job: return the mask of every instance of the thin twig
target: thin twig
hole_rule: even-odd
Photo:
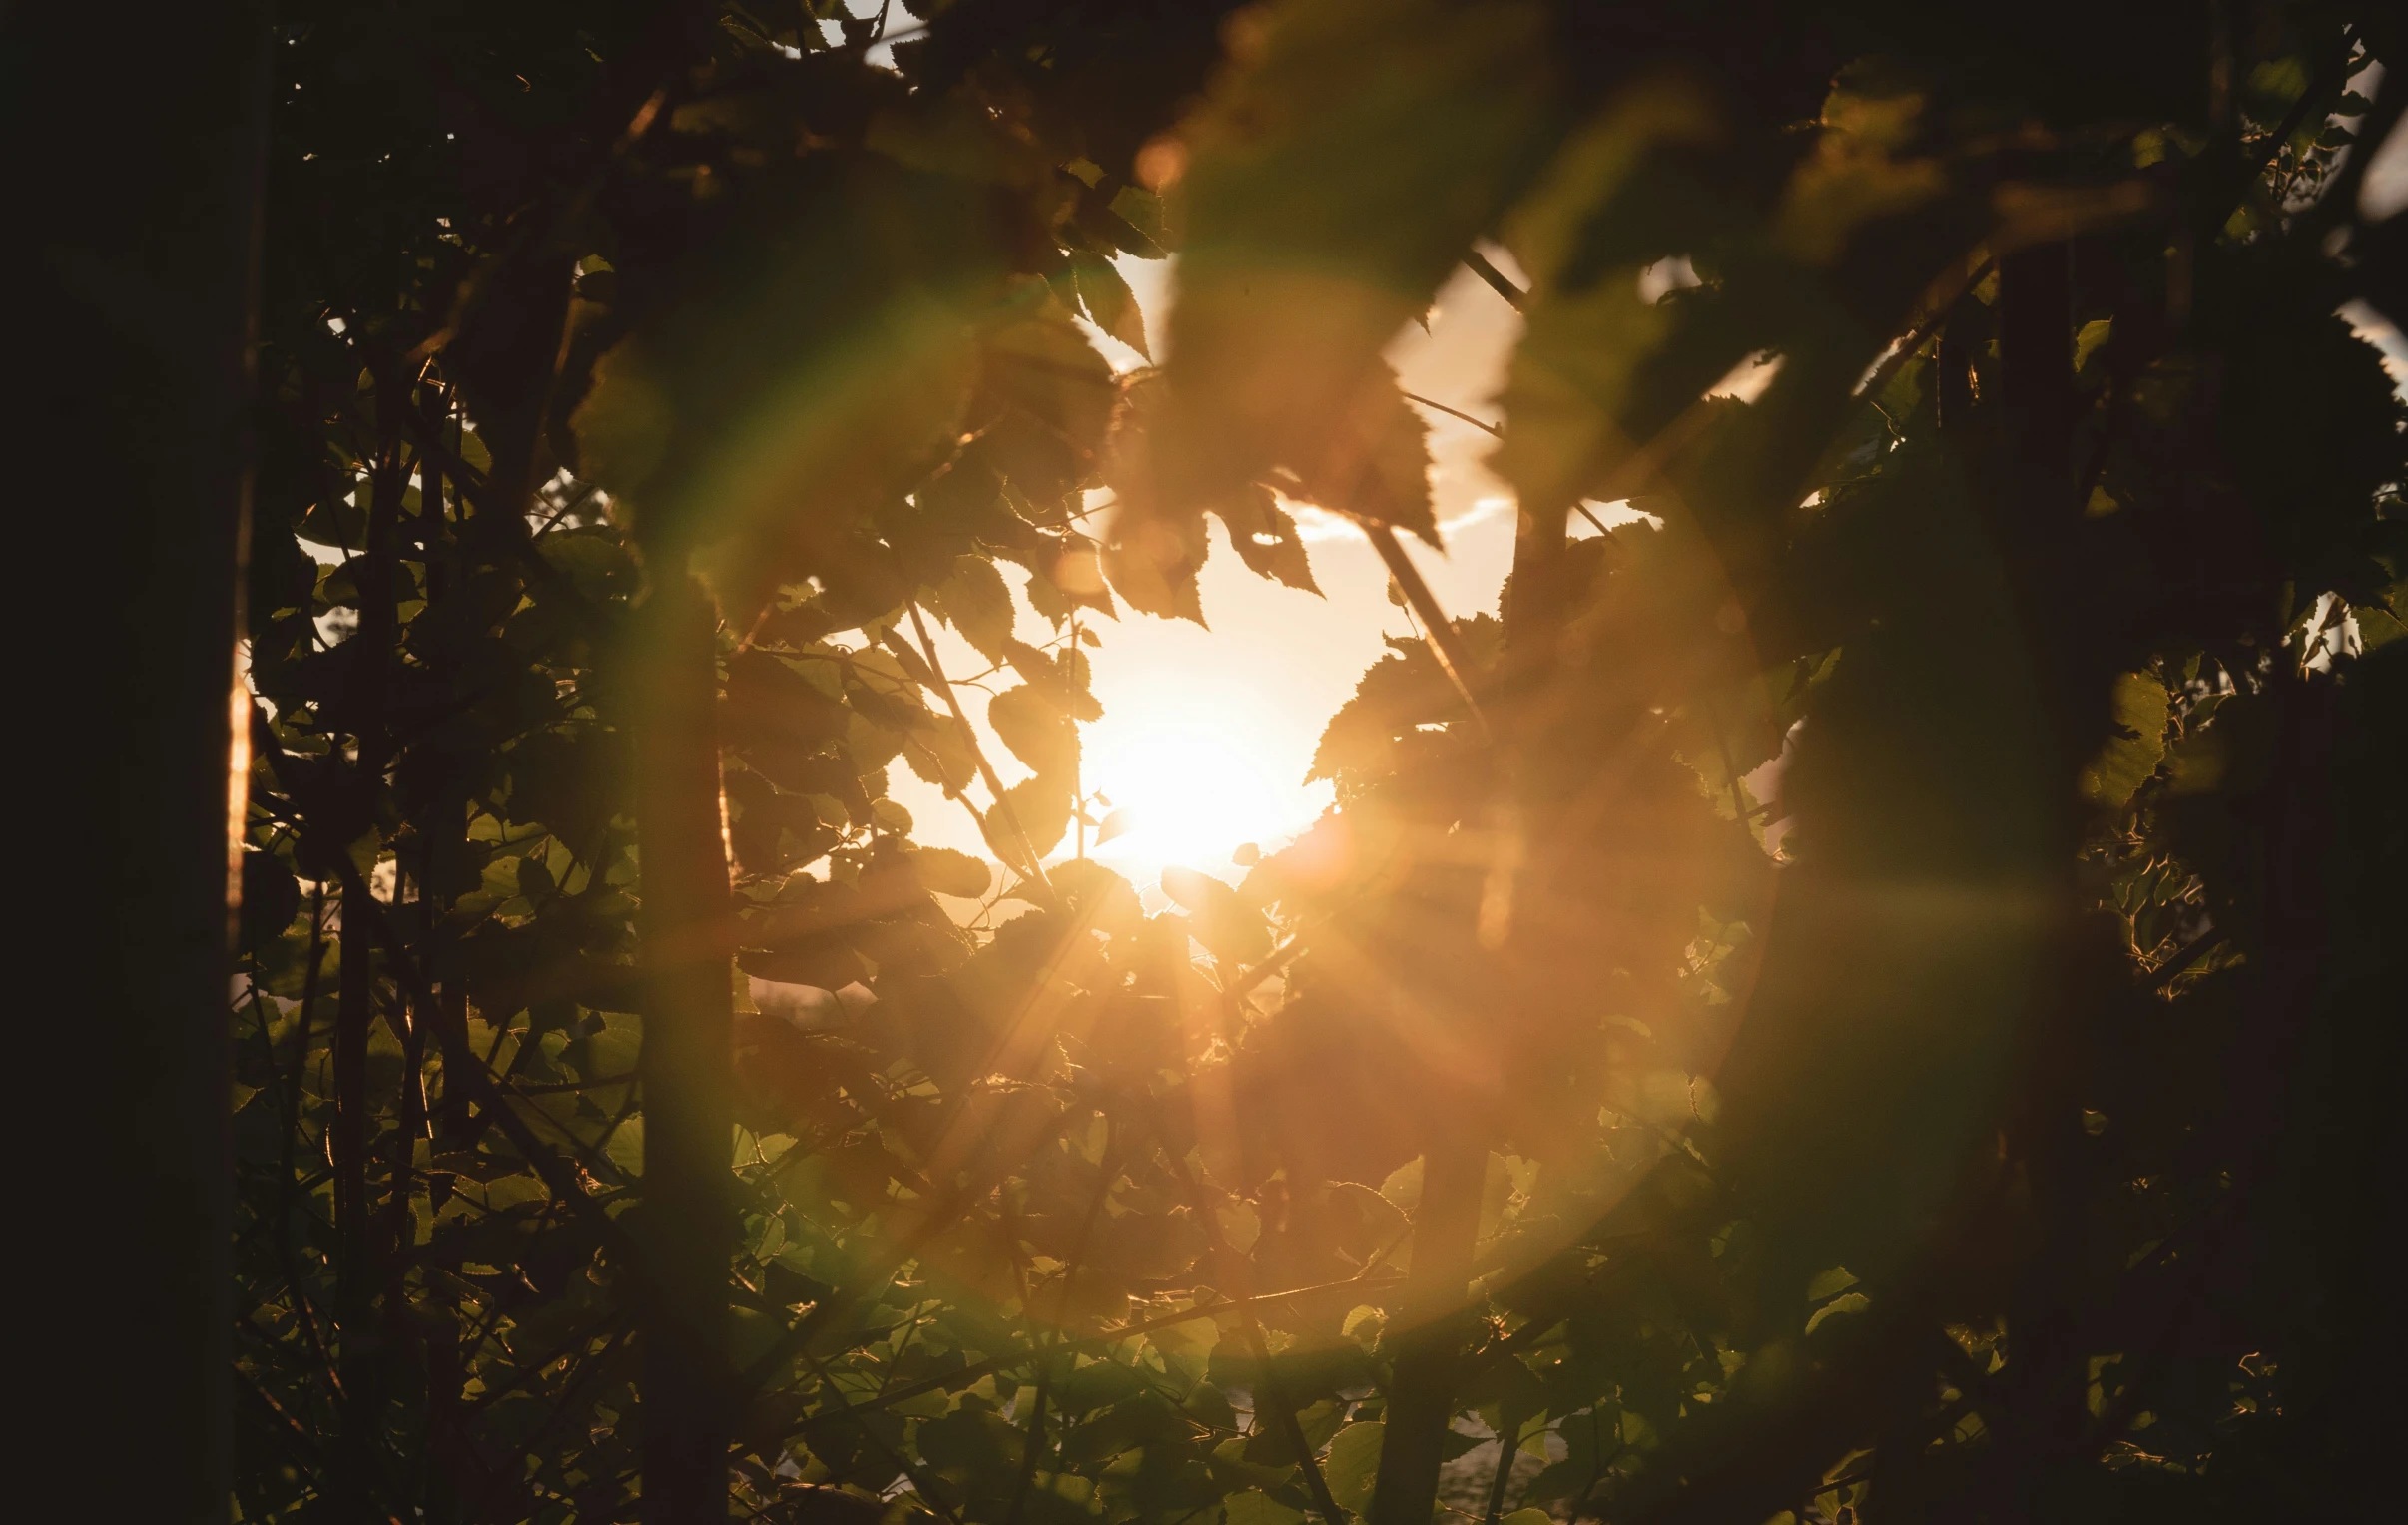
[[[1269,1406],[1273,1421],[1303,1473],[1314,1505],[1328,1525],[1346,1525],[1347,1518],[1336,1502],[1272,1360],[1267,1342],[1249,1297],[1239,1314],[1241,1329],[1259,1370],[1258,1403]],[[1165,1150],[1164,1158],[1187,1188],[1190,1203],[1207,1237],[1208,1245],[1225,1279],[1244,1285],[1249,1278],[1244,1261],[1226,1241],[1204,1187],[1185,1159],[1172,1159]]]
[[[1222,996],[1233,999],[1243,996],[1286,965],[1302,950],[1304,938],[1302,930],[1277,945],[1254,965],[1233,977],[1221,990]]]
[[[1246,1308],[1335,1292],[1388,1285],[1398,1278],[1357,1275],[1340,1280],[1250,1297],[1229,1298],[1127,1324],[1082,1339],[1061,1341],[1045,1349],[1032,1348],[1003,1354],[893,1390],[874,1401],[856,1406],[864,1410],[904,1402],[927,1393],[966,1386],[986,1376],[1011,1370],[1048,1352],[1057,1355],[1105,1350],[1128,1339],[1164,1328],[1240,1312]],[[840,1415],[817,1415],[803,1421],[791,1433],[800,1434],[835,1421]]]
[[[1050,899],[1056,898],[1031,840],[1024,829],[967,719],[952,685],[946,679],[915,599],[905,604],[933,684],[956,722],[978,771],[993,799],[989,814],[999,813],[1024,854],[1026,872]]]
[[[1491,423],[1452,406],[1411,391],[1401,391],[1401,395],[1407,400],[1427,407],[1470,424],[1501,440],[1505,432],[1502,424]],[[1601,533],[1606,533],[1606,527],[1583,502],[1575,502],[1572,508]]]
[[[905,1455],[892,1447],[866,1420],[866,1414],[879,1404],[850,1405],[823,1363],[807,1351],[802,1354],[840,1406],[835,1414],[827,1416],[853,1422],[867,1441],[895,1464],[911,1482],[918,1495],[932,1509],[954,1525],[961,1525],[958,1513],[949,1505]]]
[[[488,1068],[462,1065],[456,1078],[447,1062],[445,1072],[446,1088],[458,1080],[556,1196],[608,1242],[625,1250],[624,1235],[615,1221],[580,1187],[570,1165],[537,1137]],[[354,896],[368,913],[369,930],[391,958],[396,976],[421,1001],[432,1001],[431,989],[406,946],[382,914],[382,906],[372,899],[357,871],[347,858],[337,857],[336,866],[345,890],[344,909],[347,916]]]
[[[1497,268],[1488,258],[1475,249],[1466,253],[1463,262],[1503,297],[1517,311],[1524,310],[1527,293]]]
[[[1528,1420],[1516,1414],[1510,1416],[1501,1413],[1497,1437],[1500,1448],[1499,1458],[1491,1482],[1491,1490],[1484,1518],[1485,1525],[1497,1525],[1504,1513],[1503,1505],[1509,1485],[1514,1461],[1518,1455],[1521,1432]]]
[[[1402,390],[1401,395],[1408,401],[1416,403],[1468,423],[1501,440],[1504,436],[1503,426],[1485,421],[1469,413],[1414,392]]]
[[[2218,930],[2211,929],[2193,940],[2166,962],[2148,973],[2145,987],[2152,992],[2162,992],[2202,957],[2223,941],[2223,934]]]
[[[1890,351],[1851,395],[1857,397],[1877,397],[1907,362],[1928,342],[1962,293],[1982,280],[1995,262],[1995,258],[1986,257],[1959,280],[1949,280],[1945,275],[1930,296],[1925,314],[1907,334],[1897,341]]]
[[[1471,665],[1452,624],[1419,571],[1404,552],[1393,530],[1384,524],[1365,523],[1363,529],[1405,595],[1409,606],[1422,618],[1427,645],[1463,701],[1485,743],[1493,743],[1496,737],[1470,685]]]

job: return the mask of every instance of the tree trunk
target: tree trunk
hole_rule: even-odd
[[[1427,1525],[1431,1521],[1470,1314],[1466,1302],[1487,1160],[1485,1143],[1450,1127],[1434,1137],[1424,1158],[1422,1195],[1415,1214],[1412,1258],[1402,1320],[1410,1326],[1401,1339],[1388,1390],[1383,1440],[1370,1525]]]
[[[2033,843],[2048,905],[2040,931],[2044,973],[2023,1022],[2020,1096],[2008,1119],[2008,1145],[2023,1165],[2041,1225],[2038,1252],[2021,1272],[2007,1314],[2016,1349],[2002,1380],[2007,1399],[1996,1447],[2005,1491],[2036,1517],[2063,1514],[2081,1493],[2079,1474],[2089,1463],[2088,1356],[2081,1326],[2091,1154],[2081,1123],[2099,981],[2084,965],[2078,861],[2085,821],[2075,779],[2087,750],[2105,739],[2107,674],[2089,654],[2091,638],[2071,613],[2086,604],[2073,584],[2081,506],[2075,500],[2074,430],[2078,405],[2073,368],[2073,296],[2069,246],[2048,243],[2001,260],[1998,320],[2006,494],[1994,510],[2034,674],[2043,789],[2052,804],[2045,841]]]
[[[375,1437],[386,1392],[384,1339],[372,1311],[384,1265],[368,1183],[377,1126],[367,1078],[367,1050],[377,1015],[375,905],[350,903],[356,888],[345,890],[337,1016],[331,1058],[335,1109],[330,1144],[337,1243],[336,1313],[343,1406],[333,1491],[347,1512],[365,1514],[374,1491]],[[375,822],[394,749],[388,713],[389,674],[397,643],[398,505],[407,483],[389,421],[370,482],[365,555],[356,565],[359,626],[342,651],[356,654],[356,761],[343,786],[356,813],[345,829]],[[397,864],[394,913],[399,914]]]
[[[730,1184],[733,1114],[731,1095],[731,911],[716,731],[716,618],[704,590],[667,555],[655,559],[652,587],[637,617],[635,750],[647,989],[640,1073],[645,1112],[642,1238],[648,1255],[640,1330],[643,1518],[655,1525],[724,1521],[727,1507],[732,1385],[727,1346],[730,1262],[735,1239]]]
[[[1471,1318],[1467,1297],[1486,1175],[1488,1142],[1467,1119],[1475,1109],[1459,1104],[1451,1116],[1443,1104],[1425,1143],[1423,1191],[1415,1215],[1411,1269],[1403,1317],[1406,1324],[1388,1386],[1383,1444],[1375,1487],[1371,1525],[1426,1525],[1431,1516]],[[1521,510],[1505,607],[1505,658],[1484,695],[1505,793],[1494,826],[1501,839],[1480,915],[1479,942],[1513,958],[1511,904],[1529,889],[1510,882],[1524,875],[1518,821],[1532,818],[1516,757],[1518,735],[1550,679],[1565,607],[1563,580],[1569,504]],[[1432,1097],[1445,1098],[1451,1090],[1445,1077],[1432,1077]]]
[[[241,801],[229,774],[249,736],[230,727],[250,460],[248,438],[269,38],[265,6],[239,3],[156,8],[96,39],[92,14],[74,6],[10,5],[0,15],[0,99],[8,113],[19,344],[12,370],[11,450],[34,605],[48,605],[67,569],[105,569],[110,614],[97,622],[100,651],[72,655],[67,626],[42,627],[59,650],[30,664],[36,684],[66,691],[19,706],[22,715],[90,750],[63,774],[68,797],[32,813],[97,831],[53,858],[101,881],[87,896],[59,885],[36,892],[67,937],[96,942],[97,1004],[74,1020],[30,1023],[17,1063],[76,1111],[69,1128],[98,1147],[47,1173],[27,1216],[46,1244],[92,1243],[138,1204],[142,1254],[82,1259],[21,1358],[28,1369],[64,1375],[20,1448],[28,1490],[43,1476],[75,1489],[126,1465],[124,1431],[96,1417],[123,1410],[128,1379],[139,1380],[144,1410],[167,1418],[140,1441],[144,1514],[159,1521],[225,1521],[233,1470],[229,964],[231,820]]]

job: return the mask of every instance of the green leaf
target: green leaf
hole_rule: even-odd
[[[1514,351],[1503,400],[1507,427],[1493,462],[1526,506],[1562,506],[1588,496],[1626,456],[1634,443],[1621,432],[1618,420],[1633,402],[1641,365],[1670,328],[1670,313],[1641,299],[1632,279],[1607,277],[1578,292],[1544,295],[1530,305],[1524,341]]]
[[[1334,1502],[1353,1513],[1368,1515],[1374,1489],[1385,1426],[1380,1420],[1349,1424],[1332,1439],[1322,1468]]]
[[[1815,1274],[1809,1281],[1806,1293],[1808,1301],[1820,1301],[1857,1284],[1858,1278],[1843,1267],[1833,1267]]]
[[[1217,509],[1229,532],[1233,549],[1250,570],[1296,588],[1317,594],[1321,592],[1311,574],[1308,557],[1293,518],[1278,503],[1270,488],[1257,483],[1221,502]]]
[[[644,1120],[640,1115],[624,1120],[612,1133],[604,1150],[609,1159],[631,1178],[641,1177],[644,1164]]]
[[[639,343],[627,341],[608,352],[593,368],[591,386],[572,420],[584,477],[614,494],[635,497],[643,493],[667,451],[675,419],[674,409]]]
[[[1095,479],[1120,395],[1119,381],[1065,308],[1049,299],[1033,313],[995,327],[982,339],[980,377],[966,427],[977,435],[980,455],[999,471],[1023,499],[1040,510],[1037,521],[1049,523],[1075,508],[1075,492]]]
[[[988,723],[1012,754],[1037,773],[1051,776],[1066,784],[1077,776],[1081,743],[1076,726],[1042,690],[1025,684],[996,695],[988,705]]]
[[[992,884],[992,872],[985,862],[967,853],[940,847],[921,847],[911,853],[911,862],[923,886],[936,893],[971,899],[981,898]]]
[[[2086,367],[2092,356],[2107,343],[2111,334],[2111,319],[2098,319],[2083,324],[2077,333],[2074,354],[2074,367],[2078,373]]]
[[[1839,1296],[1817,1308],[1807,1320],[1804,1332],[1809,1336],[1827,1319],[1837,1315],[1850,1314],[1862,1311],[1871,1305],[1871,1299],[1864,1293],[1851,1291]]]
[[[962,728],[948,715],[933,715],[912,730],[903,751],[906,762],[914,775],[951,793],[966,788],[975,775],[975,758]]]
[[[1306,1518],[1301,1512],[1277,1501],[1259,1489],[1249,1489],[1229,1495],[1221,1507],[1221,1515],[1224,1525],[1298,1525]]]
[[[1183,618],[1204,626],[1197,576],[1210,551],[1201,513],[1154,513],[1126,504],[1113,520],[1112,537],[1102,552],[1101,567],[1112,588],[1137,610],[1163,618]]]
[[[1068,829],[1071,816],[1071,800],[1068,788],[1047,775],[1038,775],[1005,789],[1003,798],[986,816],[986,840],[1006,862],[1026,866],[1018,838],[1009,827],[1015,820],[1032,851],[1040,858],[1059,844]]]
[[[1230,885],[1192,869],[1175,866],[1163,869],[1160,880],[1164,892],[1192,914],[1194,934],[1221,962],[1242,966],[1261,958],[1271,947],[1270,931],[1260,910],[1246,903]]]
[[[1180,188],[1188,218],[1167,364],[1174,405],[1155,464],[1168,504],[1209,503],[1284,471],[1318,504],[1430,534],[1421,421],[1398,395],[1380,351],[1427,305],[1470,247],[1540,165],[1557,131],[1558,58],[1546,9],[1513,0],[1468,8],[1432,0],[1327,0],[1263,8],[1249,55],[1182,130],[1192,161]]]
[[[2123,809],[2164,759],[2169,697],[2162,683],[2147,674],[2127,673],[2116,678],[2112,696],[2114,735],[2083,770],[2079,784],[2085,796],[2115,811]]]
[[[929,601],[968,643],[991,662],[1002,663],[1007,642],[1011,639],[1015,618],[1010,590],[989,559],[965,554],[956,558],[944,582],[930,593]]]

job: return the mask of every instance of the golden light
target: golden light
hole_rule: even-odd
[[[1097,817],[1125,828],[1108,840],[1091,846],[1091,855],[1141,884],[1151,881],[1166,864],[1209,866],[1227,863],[1233,851],[1249,841],[1269,847],[1310,825],[1328,793],[1302,786],[1293,749],[1277,731],[1241,715],[1189,716],[1174,708],[1107,719],[1087,731],[1088,784],[1111,802]]]

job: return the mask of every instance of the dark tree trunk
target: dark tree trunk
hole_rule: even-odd
[[[1414,1221],[1413,1251],[1403,1318],[1411,1327],[1401,1338],[1388,1389],[1383,1443],[1370,1525],[1426,1525],[1432,1518],[1446,1435],[1450,1429],[1469,1316],[1466,1301],[1488,1153],[1482,1141],[1448,1130],[1433,1139],[1424,1158],[1424,1182]]]
[[[20,532],[57,534],[51,557],[19,547],[20,600],[38,600],[63,568],[104,578],[103,652],[39,657],[40,680],[75,684],[58,707],[28,707],[90,762],[64,769],[69,801],[45,802],[53,818],[100,826],[63,857],[106,874],[105,900],[30,891],[59,914],[106,926],[96,1003],[54,1023],[15,1057],[25,1074],[80,1094],[74,1136],[95,1142],[43,1172],[61,1211],[28,1214],[67,1253],[75,1215],[141,1216],[141,1253],[78,1259],[34,1340],[72,1343],[24,1362],[58,1384],[37,1405],[66,1433],[22,1440],[27,1486],[43,1475],[80,1489],[129,1465],[125,1430],[98,1417],[123,1411],[133,1383],[151,1423],[138,1443],[144,1514],[159,1521],[225,1521],[232,1469],[229,1072],[230,756],[248,737],[229,728],[250,460],[247,439],[269,36],[262,5],[159,7],[101,33],[79,6],[10,5],[0,23],[0,101],[7,102],[16,307],[31,334],[17,346],[8,408]]]
[[[655,1525],[724,1520],[727,1508],[731,1378],[727,1346],[730,1259],[733,1252],[730,889],[721,815],[716,707],[715,613],[707,593],[664,554],[635,626],[637,803],[643,858],[643,928],[648,990],[640,1071],[644,1104],[643,1241],[646,1247],[646,1294],[640,1329],[644,1518]]]
[[[1426,1525],[1431,1518],[1472,1317],[1467,1300],[1490,1148],[1470,1118],[1486,1111],[1462,1097],[1449,1109],[1450,1077],[1431,1076],[1430,1093],[1440,1110],[1425,1141],[1423,1190],[1416,1210],[1402,1337],[1388,1387],[1383,1444],[1375,1486],[1371,1525]],[[1569,505],[1521,510],[1505,602],[1505,654],[1503,669],[1486,685],[1485,702],[1503,794],[1493,827],[1500,841],[1480,910],[1479,942],[1514,957],[1511,907],[1518,897],[1543,890],[1528,881],[1519,822],[1533,817],[1517,757],[1519,736],[1539,708],[1553,673],[1568,591],[1564,586]]]
[[[2047,840],[2033,844],[2047,899],[2042,977],[2023,1019],[2020,1096],[2007,1121],[2009,1146],[2022,1160],[2041,1225],[2039,1246],[2012,1294],[2007,1317],[2016,1339],[1998,1448],[2003,1494],[2020,1495],[2024,1510],[2037,1517],[2065,1513],[2078,1497],[2089,1456],[2088,1355],[2081,1324],[2091,1150],[2081,1124],[2088,1051],[2094,1039],[2099,971],[2083,968],[2077,861],[2085,825],[2075,779],[2085,753],[2105,738],[2107,678],[2086,653],[2096,642],[2073,613],[2086,606],[2075,583],[2080,506],[2075,500],[2074,430],[2078,405],[2072,361],[2074,324],[2071,250],[2062,242],[2024,250],[2001,260],[1998,319],[2006,489],[1993,511],[2035,680],[2041,787],[2051,804]]]

